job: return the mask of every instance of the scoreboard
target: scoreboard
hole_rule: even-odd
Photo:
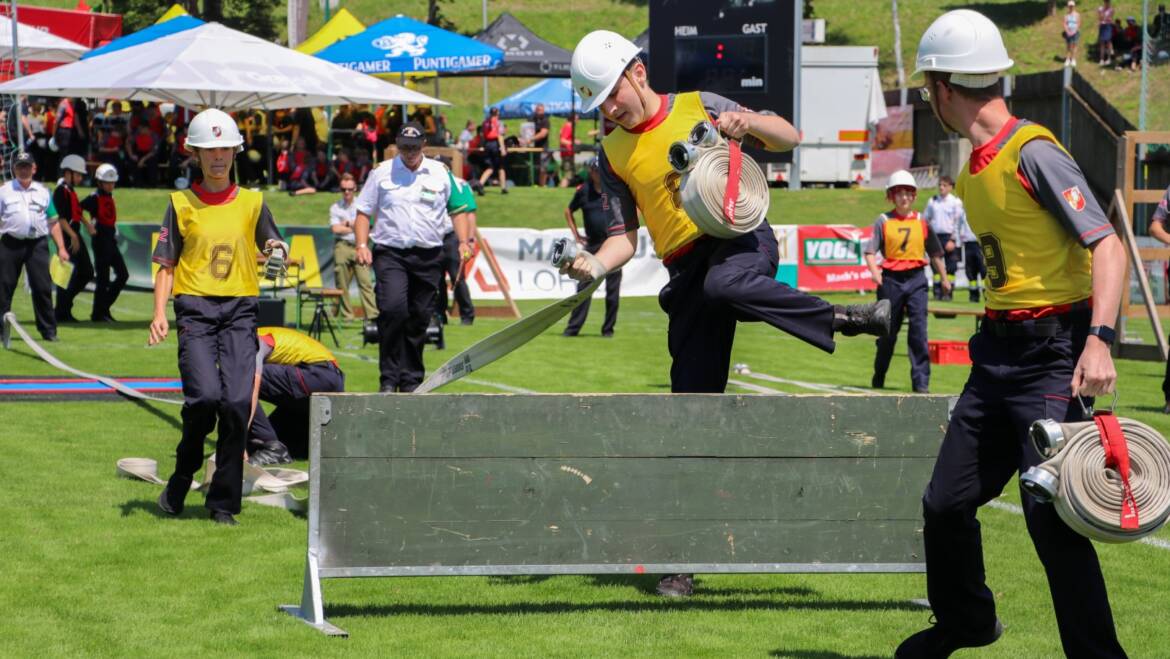
[[[796,124],[794,113],[798,101],[799,33],[803,3],[799,0],[649,0],[649,59],[647,63],[651,87],[660,92],[709,91],[727,97],[753,110],[771,110]],[[758,161],[789,162],[791,154],[752,152]]]

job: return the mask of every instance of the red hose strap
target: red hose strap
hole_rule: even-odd
[[[1126,441],[1118,420],[1110,411],[1098,411],[1094,416],[1105,453],[1105,467],[1118,470],[1122,480],[1124,491],[1120,522],[1122,530],[1137,530],[1139,526],[1139,518],[1137,504],[1133,495],[1129,479],[1130,471],[1130,463]]]
[[[729,140],[729,167],[726,187],[723,202],[723,213],[729,224],[735,226],[735,207],[739,192],[742,163],[742,154],[739,142],[735,140]]]

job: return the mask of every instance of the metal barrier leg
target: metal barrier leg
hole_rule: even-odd
[[[333,636],[348,637],[348,633],[325,620],[323,609],[323,601],[316,557],[310,552],[307,556],[302,599],[300,606],[290,604],[280,605],[279,608],[326,635]]]

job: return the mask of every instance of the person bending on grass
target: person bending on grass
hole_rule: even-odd
[[[243,142],[234,119],[218,109],[208,109],[193,117],[185,144],[193,153],[204,177],[188,189],[171,193],[152,260],[160,265],[154,288],[154,313],[150,328],[149,345],[161,343],[170,333],[165,304],[173,291],[179,347],[179,367],[184,393],[182,438],[177,448],[175,469],[157,502],[162,512],[178,516],[195,473],[202,466],[204,438],[218,425],[215,472],[204,502],[215,522],[233,526],[241,507],[244,451],[251,411],[257,349],[256,326],[259,286],[255,257],[257,250],[289,252],[260,193],[236,187],[230,177],[232,163]]]
[[[880,215],[874,225],[872,235],[864,250],[865,263],[878,287],[877,298],[891,301],[891,330],[887,336],[878,338],[871,387],[878,389],[885,387],[885,377],[892,357],[903,318],[908,320],[908,346],[911,364],[911,382],[914,393],[928,393],[930,374],[927,331],[928,284],[924,269],[929,259],[934,271],[945,274],[940,236],[935,233],[930,223],[911,208],[917,196],[917,183],[907,170],[899,170],[891,175],[887,185],[887,199],[895,205],[894,209]],[[949,298],[952,284],[945,275],[940,281],[944,297]],[[883,258],[879,268],[875,256],[879,252]]]
[[[799,142],[798,132],[789,122],[771,113],[755,113],[719,95],[702,92],[660,95],[650,88],[638,46],[614,32],[599,30],[587,34],[577,45],[571,60],[572,84],[586,102],[585,112],[599,108],[617,127],[603,139],[599,155],[603,206],[608,209],[607,237],[595,256],[584,249],[563,271],[579,281],[599,278],[625,264],[635,254],[639,210],[671,278],[659,295],[659,303],[669,317],[668,346],[672,359],[671,380],[672,392],[723,392],[728,380],[731,350],[737,321],[764,321],[829,353],[834,350],[834,333],[885,335],[890,321],[888,301],[845,308],[792,289],[774,279],[778,261],[778,244],[767,221],[755,231],[733,239],[717,239],[702,235],[678,202],[679,178],[668,163],[667,152],[673,141],[686,139],[695,124],[713,120],[723,133],[748,145],[775,151],[792,150]],[[664,577],[657,591],[665,595],[688,595],[693,591],[690,574]]]

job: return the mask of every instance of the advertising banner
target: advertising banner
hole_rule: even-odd
[[[849,290],[872,290],[876,288],[863,259],[863,246],[872,233],[872,227],[859,228],[851,225],[824,225],[820,226],[799,226],[798,237],[800,256],[797,284],[800,289],[812,291]]]

